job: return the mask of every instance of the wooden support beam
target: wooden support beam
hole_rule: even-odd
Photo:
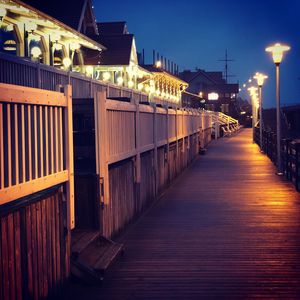
[[[73,131],[72,108],[72,89],[71,85],[66,85],[64,88],[64,93],[67,102],[67,106],[65,116],[65,122],[64,127],[65,125],[66,148],[65,147],[66,155],[66,168],[68,171],[68,181],[66,187],[67,193],[67,202],[68,212],[67,217],[68,227],[72,230],[75,226],[75,215],[74,192],[74,171],[73,148]]]
[[[109,184],[108,161],[108,153],[107,130],[107,123],[106,119],[107,115],[107,110],[106,106],[107,104],[106,97],[106,93],[103,91],[97,93],[95,100],[97,104],[97,109],[96,116],[99,120],[99,125],[97,134],[98,136],[98,141],[99,145],[98,147],[99,155],[98,153],[99,159],[99,167],[98,165],[99,170],[100,186],[103,193],[101,193],[99,201],[100,201],[102,206],[109,203]]]

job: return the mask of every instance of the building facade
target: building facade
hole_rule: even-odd
[[[239,113],[237,106],[237,95],[239,91],[239,84],[230,84],[226,82],[222,75],[222,72],[209,72],[199,69],[195,71],[185,70],[178,75],[189,84],[189,85],[183,97],[183,106],[202,107],[209,110],[215,111],[219,111],[232,116],[237,117]]]

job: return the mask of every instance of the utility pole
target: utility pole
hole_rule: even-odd
[[[228,57],[227,50],[226,48],[225,55],[225,59],[221,59],[217,61],[220,61],[225,62],[225,80],[227,84],[228,82],[228,78],[231,77],[235,77],[235,75],[229,75],[228,72],[228,62],[232,62],[236,60],[230,59]]]

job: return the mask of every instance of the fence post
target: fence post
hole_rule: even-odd
[[[167,162],[168,178],[168,182],[170,182],[170,163],[169,165],[170,159],[170,154],[169,147],[170,149],[169,145],[170,141],[169,132],[169,114],[168,107],[164,108],[166,109],[166,124],[167,138],[166,136],[167,140],[167,156],[166,154]]]
[[[154,140],[153,138],[154,144],[154,165],[155,183],[155,195],[159,194],[158,193],[158,184],[159,186],[158,177],[158,151],[157,146],[158,142],[157,133],[158,128],[157,127],[157,111],[156,104],[154,104],[153,107],[153,123],[154,121],[153,128],[153,134]]]
[[[106,95],[105,91],[100,91],[102,92],[97,92],[96,97],[96,117],[99,121],[97,131],[96,133],[98,137],[98,149],[99,177],[100,183],[99,181],[100,191],[100,198],[99,200],[102,206],[109,203],[109,183],[108,160],[108,151],[107,136],[106,119],[107,115],[106,104]]]
[[[136,193],[136,197],[137,203],[140,203],[140,198],[141,178],[141,168],[140,141],[140,111],[139,102],[137,99],[135,102],[136,111],[135,114],[136,114],[135,123],[135,127],[136,147],[136,152],[135,171],[135,175]]]
[[[65,117],[65,123],[66,145],[66,166],[69,175],[69,179],[67,185],[67,190],[68,212],[68,216],[67,216],[70,229],[74,229],[75,225],[74,198],[74,174],[73,151],[73,131],[72,108],[72,88],[69,84],[64,87],[64,93],[67,100],[67,111]]]

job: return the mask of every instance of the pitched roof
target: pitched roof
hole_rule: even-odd
[[[104,36],[99,36],[97,41],[106,47],[108,50],[101,52],[101,58],[100,56],[101,65],[129,65],[131,56],[131,52],[133,44],[134,36],[131,34],[124,34],[126,35]]]
[[[158,68],[155,66],[151,64],[149,65],[141,65],[141,67],[151,72],[156,73],[160,73],[168,75],[179,81],[180,81],[185,84],[187,84],[187,81],[174,74],[171,73],[162,68]]]
[[[99,34],[103,36],[112,36],[128,34],[126,23],[125,21],[121,21],[119,22],[103,22],[97,23]]]
[[[86,0],[74,0],[70,1],[54,0],[49,1],[33,0],[23,0],[23,2],[49,15],[53,17],[71,27],[78,30],[80,20],[82,11],[85,4]]]

